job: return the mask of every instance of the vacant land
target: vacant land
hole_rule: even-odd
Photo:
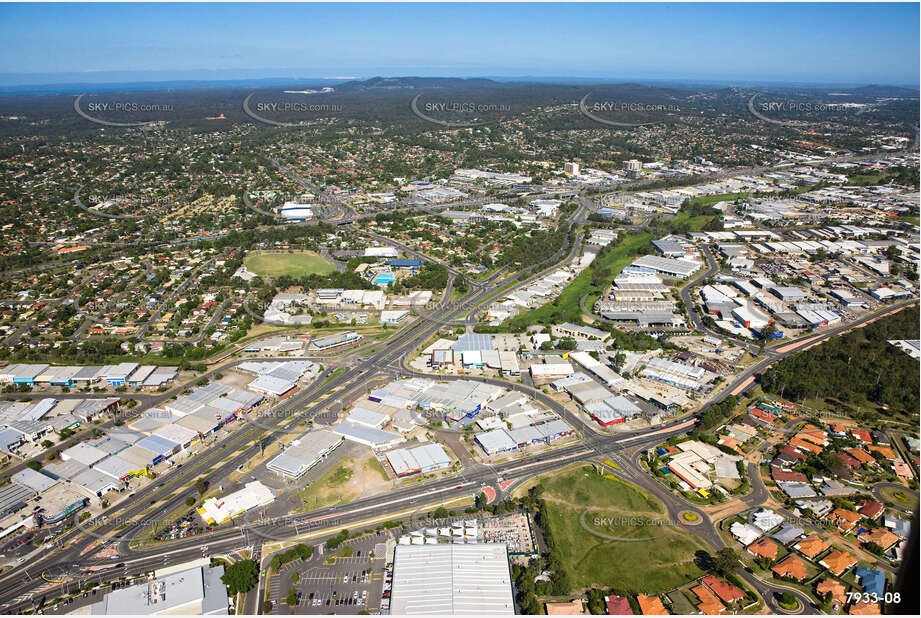
[[[598,475],[591,466],[578,465],[537,478],[537,484],[543,489],[542,496],[546,503],[549,519],[548,526],[574,589],[616,586],[624,591],[654,593],[670,590],[704,574],[694,563],[695,551],[713,551],[694,535],[669,523],[664,505],[638,488],[612,475]],[[633,540],[609,540],[606,536]]]
[[[375,494],[388,489],[390,485],[382,467],[373,455],[369,454],[356,460],[350,456],[344,458],[308,487],[299,492],[303,506],[307,511],[328,506],[350,502],[359,496]]]
[[[327,274],[335,270],[334,266],[317,254],[312,252],[280,253],[253,252],[247,255],[244,262],[247,269],[259,275],[272,277],[283,276],[299,277],[311,274]]]

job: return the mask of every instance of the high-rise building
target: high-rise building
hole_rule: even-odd
[[[572,176],[579,175],[580,173],[580,164],[573,162],[567,162],[564,166],[564,170],[565,174]]]

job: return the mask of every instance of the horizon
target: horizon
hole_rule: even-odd
[[[76,84],[113,85],[126,82],[368,78],[375,76],[485,78],[501,80],[670,81],[825,86],[879,85],[918,88],[920,62],[918,29],[919,5],[910,3],[696,4],[395,4],[154,4],[0,4],[0,32],[7,43],[0,55],[0,87]],[[463,23],[472,27],[445,27]]]

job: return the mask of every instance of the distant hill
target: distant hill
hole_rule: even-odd
[[[487,88],[506,87],[517,84],[510,82],[501,83],[490,79],[480,78],[453,78],[431,77],[382,77],[378,76],[365,80],[347,82],[338,86],[340,90],[406,89],[426,89],[439,88],[443,89],[460,88],[466,89],[475,88]]]
[[[920,90],[893,86],[869,85],[853,89],[853,93],[858,96],[875,97],[889,97],[918,98]]]

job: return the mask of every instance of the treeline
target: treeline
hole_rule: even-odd
[[[294,286],[300,286],[306,289],[331,288],[358,289],[378,289],[374,285],[357,273],[351,270],[342,272],[334,271],[324,275],[314,273],[301,277],[294,277],[286,275],[275,277],[274,282],[278,288],[283,289]]]
[[[499,265],[515,264],[523,268],[537,265],[547,260],[559,251],[563,246],[570,232],[570,225],[562,224],[553,230],[540,230],[532,231],[530,235],[517,236],[502,252],[495,262]]]
[[[891,339],[918,339],[919,317],[917,305],[845,335],[833,338],[818,346],[791,356],[777,363],[762,376],[762,389],[790,400],[830,397],[842,402],[857,405],[870,403],[885,407],[894,412],[916,415],[919,409],[919,362],[889,343]],[[873,412],[864,410],[868,421],[874,416]]]
[[[270,564],[271,572],[278,573],[283,565],[300,559],[305,561],[311,559],[313,552],[313,547],[300,543],[283,552],[280,552],[273,555]]]
[[[443,290],[447,285],[449,277],[448,271],[442,266],[438,264],[433,264],[425,263],[416,274],[401,281],[393,285],[394,292],[398,293],[405,289],[414,290],[419,289],[436,290]]]
[[[512,574],[515,584],[516,602],[521,614],[536,615],[541,613],[541,606],[536,596],[559,596],[568,595],[571,589],[570,581],[559,557],[555,540],[552,536],[548,524],[548,517],[545,503],[541,496],[542,491],[540,486],[533,486],[521,501],[522,505],[534,514],[535,523],[540,527],[546,551],[537,559],[533,560],[526,566],[516,564],[512,566]],[[549,580],[543,578],[539,581],[534,580],[545,571],[550,571]]]

